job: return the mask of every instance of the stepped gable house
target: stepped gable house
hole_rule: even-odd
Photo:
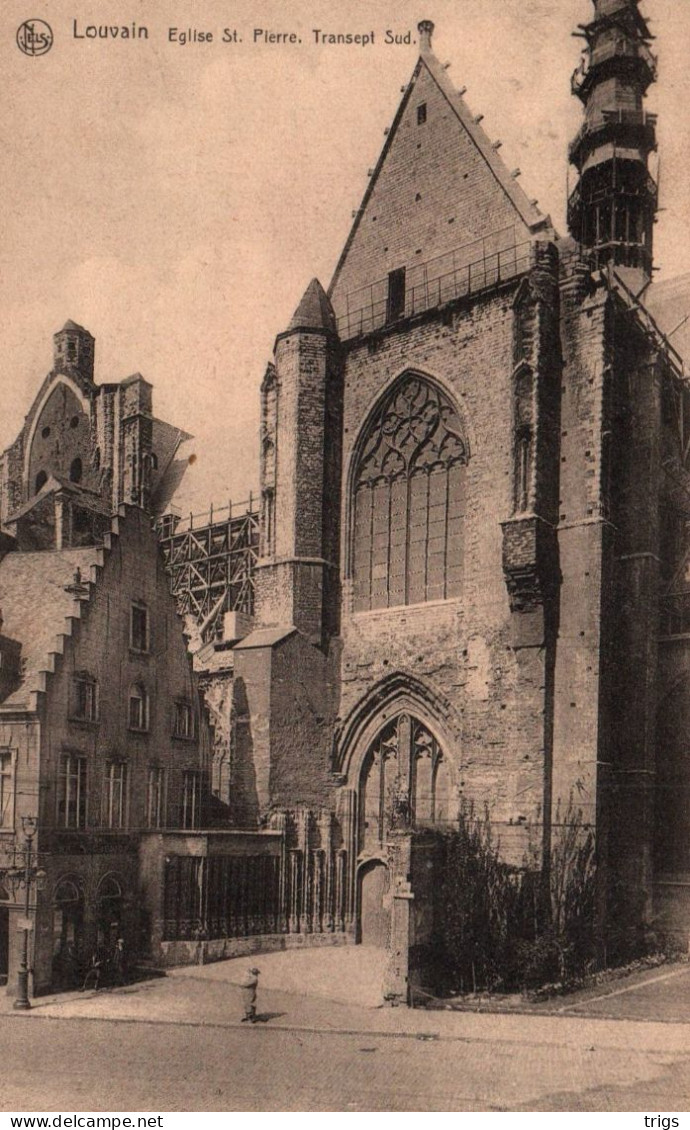
[[[1,460],[0,609],[0,974],[15,991],[24,903],[24,818],[37,818],[33,863],[40,873],[30,889],[31,935],[29,958],[35,992],[75,985],[97,946],[106,952],[121,935],[130,955],[147,953],[160,924],[166,829],[184,829],[188,844],[208,822],[210,741],[183,633],[151,518],[184,433],[151,417],[151,386],[138,375],[118,384],[95,385],[93,378],[94,340],[86,330],[69,322],[55,337],[54,363],[16,441]]]

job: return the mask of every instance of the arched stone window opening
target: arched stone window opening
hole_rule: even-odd
[[[87,956],[84,950],[84,892],[80,881],[76,878],[64,877],[57,881],[53,898],[53,948],[52,971],[54,988],[71,988],[80,983],[82,965]]]
[[[275,444],[272,439],[268,438],[264,441],[263,450],[263,475],[265,487],[270,488],[275,487],[276,475],[276,449]]]
[[[35,483],[35,494],[38,494],[43,487],[47,481],[48,477],[45,471],[41,470],[36,476]]]
[[[354,611],[421,603],[458,596],[461,592],[466,450],[459,418],[449,399],[425,378],[410,373],[389,392],[367,428],[354,472],[351,567],[354,584]]]
[[[532,452],[532,435],[530,427],[524,427],[517,433],[515,451],[515,504],[516,512],[523,513],[530,509],[530,487]]]
[[[69,478],[71,482],[77,483],[81,482],[83,472],[82,461],[80,457],[76,457],[71,463],[69,471]]]
[[[275,541],[275,492],[273,487],[265,488],[262,495],[263,517],[263,537],[262,552],[264,556],[270,556],[274,553]]]
[[[118,938],[122,933],[123,907],[123,885],[115,875],[107,875],[100,882],[97,894],[97,924],[98,944],[108,952],[113,949]]]
[[[385,843],[391,828],[404,826],[421,827],[450,823],[457,814],[453,812],[450,774],[442,749],[432,732],[420,720],[403,713],[391,720],[381,731],[368,750],[361,770],[359,808],[360,817],[359,852],[365,854],[376,854]]]

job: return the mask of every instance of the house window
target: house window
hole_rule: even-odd
[[[197,829],[200,825],[201,795],[201,774],[197,771],[184,771],[183,776],[183,784],[181,826],[185,829]]]
[[[194,719],[192,706],[189,702],[180,700],[175,703],[174,722],[174,736],[180,738],[192,738],[194,735]]]
[[[83,470],[81,458],[77,457],[71,463],[69,471],[69,478],[71,482],[77,483],[81,482]]]
[[[147,731],[149,727],[149,697],[146,688],[140,684],[135,684],[130,688],[129,703],[129,728],[138,731]]]
[[[392,322],[402,317],[405,312],[406,290],[406,271],[404,266],[390,272],[388,276],[388,285],[387,314],[386,318],[387,322]]]
[[[35,493],[38,494],[47,481],[48,477],[46,472],[42,470],[38,472],[36,476],[35,483]]]
[[[425,123],[427,119],[427,103],[422,103],[417,106],[417,124],[420,125]]]
[[[167,782],[165,768],[153,766],[149,768],[147,796],[147,827],[152,828],[160,828],[166,825],[166,792]]]
[[[146,605],[139,603],[133,603],[131,607],[130,628],[130,645],[132,649],[141,652],[149,652],[149,620],[148,609]]]
[[[422,377],[411,373],[395,385],[376,411],[361,441],[355,469],[350,561],[354,585],[354,611],[419,603],[458,596],[461,592],[467,451],[459,418],[449,399]]]
[[[105,823],[107,827],[114,829],[121,829],[126,827],[127,781],[127,763],[120,761],[106,762],[105,799]]]
[[[78,720],[92,722],[96,722],[98,715],[98,689],[96,680],[88,675],[84,674],[75,676],[74,681],[74,708],[73,717]]]
[[[61,755],[60,759],[57,800],[57,823],[60,828],[86,828],[86,757],[76,754],[69,753]]]
[[[0,750],[0,829],[14,828],[14,767],[12,750]]]

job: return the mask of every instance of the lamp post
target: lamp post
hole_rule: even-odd
[[[25,891],[24,912],[24,920],[22,924],[22,936],[20,954],[20,962],[17,977],[17,996],[12,1006],[17,1010],[27,1010],[31,1008],[28,993],[29,965],[28,961],[30,921],[30,899],[32,883],[35,879],[38,890],[44,872],[32,869],[32,843],[37,830],[37,817],[22,815],[22,827],[25,838],[23,876],[20,869],[16,877],[20,886],[23,881]]]
[[[33,839],[36,831],[37,822],[35,817],[27,816],[22,816],[22,827],[25,838],[24,880],[25,892],[25,915],[23,924],[20,955],[20,961],[17,979],[17,995],[13,1007],[17,1010],[29,1010],[31,1006],[28,995],[28,953],[31,871],[31,852]]]

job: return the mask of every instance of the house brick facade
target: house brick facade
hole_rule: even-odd
[[[149,915],[139,885],[139,846],[146,830],[195,829],[208,824],[210,740],[191,664],[150,517],[139,507],[123,507],[99,547],[8,553],[0,563],[0,599],[4,612],[4,639],[16,643],[15,667],[0,706],[0,748],[8,766],[11,792],[0,829],[2,867],[22,866],[22,817],[37,817],[38,828],[33,845],[43,882],[31,890],[33,987],[36,992],[75,985],[93,951],[107,953],[122,935],[129,956],[148,952]],[[10,934],[8,987],[13,991],[20,933]]]

